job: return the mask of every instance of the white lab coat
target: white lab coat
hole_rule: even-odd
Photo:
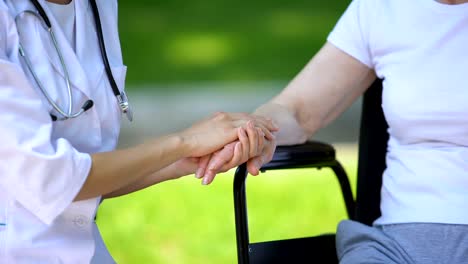
[[[90,98],[96,104],[79,118],[64,121],[52,122],[49,113],[54,111],[40,91],[18,53],[19,29],[21,33],[21,41],[39,78],[54,100],[65,110],[68,102],[62,69],[50,37],[36,17],[30,15],[22,16],[15,25],[15,15],[24,10],[36,10],[29,0],[0,0],[0,217],[0,263],[114,263],[103,243],[94,220],[100,197],[78,202],[72,202],[85,181],[91,166],[90,153],[115,150],[120,128],[121,113],[104,71],[92,14],[88,0],[74,0],[76,15],[76,53],[70,45],[44,1],[39,1],[49,16],[69,71],[74,97],[75,112]],[[118,87],[123,90],[126,68],[123,64],[117,28],[117,0],[97,0],[108,56]]]

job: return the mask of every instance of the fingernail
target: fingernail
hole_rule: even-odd
[[[202,177],[202,171],[203,169],[202,168],[198,168],[195,174],[195,176],[198,180],[199,179]]]
[[[202,181],[202,185],[207,185],[208,183],[208,177],[205,176]]]

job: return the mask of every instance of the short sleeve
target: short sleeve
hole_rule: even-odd
[[[18,62],[18,37],[15,24],[2,1],[0,1],[0,104],[3,108],[0,112],[0,137],[2,141],[0,145],[0,187],[10,197],[43,222],[49,224],[71,204],[86,180],[91,167],[91,158],[89,154],[78,151],[64,138],[52,140],[53,124],[46,108],[42,102],[40,95],[31,85]]]
[[[327,38],[328,42],[332,44],[338,48],[361,62],[370,68],[374,68],[369,47],[369,24],[371,19],[372,9],[369,5],[369,3],[377,0],[353,0],[339,20],[332,31]]]

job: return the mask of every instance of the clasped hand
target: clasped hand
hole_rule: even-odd
[[[273,133],[278,131],[278,127],[270,119],[260,116],[252,115],[244,113],[229,113],[219,112],[210,117],[195,124],[188,129],[182,132],[184,138],[191,142],[192,148],[191,157],[178,161],[176,167],[190,174],[195,171],[195,176],[201,180],[204,185],[210,184],[213,180],[217,173],[223,172],[247,162],[247,169],[250,174],[258,176],[260,167],[271,160],[276,147],[276,141]]]

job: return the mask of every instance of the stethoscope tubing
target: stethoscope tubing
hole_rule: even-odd
[[[73,94],[70,82],[69,73],[61,51],[54,33],[52,27],[50,20],[42,7],[37,0],[30,0],[38,11],[26,10],[16,15],[15,19],[16,25],[19,17],[25,14],[29,14],[33,15],[43,23],[44,27],[49,34],[59,58],[64,73],[68,96],[68,107],[67,111],[63,110],[51,97],[36,74],[24,48],[20,41],[19,46],[19,51],[20,55],[24,60],[37,85],[48,101],[52,106],[62,117],[58,117],[52,114],[51,115],[53,121],[70,119],[78,117],[91,108],[94,104],[93,100],[88,100],[84,103],[79,111],[72,113],[73,109]],[[111,87],[122,112],[126,114],[128,119],[132,122],[133,115],[125,92],[119,90],[112,73],[109,61],[107,56],[99,13],[95,0],[90,0],[96,27],[100,49],[106,73]],[[20,35],[19,29],[18,34]]]
[[[45,29],[47,30],[52,40],[54,47],[56,50],[62,67],[64,72],[65,78],[65,83],[67,88],[68,98],[68,109],[69,110],[65,111],[54,102],[49,94],[42,84],[42,83],[33,69],[32,64],[28,57],[26,52],[21,43],[19,43],[19,54],[24,60],[29,70],[37,84],[39,88],[44,95],[48,101],[57,112],[64,117],[63,119],[73,118],[79,116],[83,112],[82,109],[76,113],[72,114],[73,104],[72,97],[72,91],[70,83],[69,78],[68,70],[64,61],[62,53],[58,47],[58,43],[52,28],[48,26],[47,20],[43,20]],[[40,12],[36,12],[29,10],[27,10],[20,13],[15,17],[15,21],[17,21],[19,17],[25,14],[29,14],[35,16],[40,20]],[[21,35],[20,31],[18,29],[18,34]]]
[[[128,118],[131,122],[133,118],[133,114],[129,105],[128,100],[124,92],[120,92],[113,76],[108,58],[103,35],[101,22],[98,8],[95,0],[89,0],[92,7],[93,15],[98,38],[99,40],[99,44],[103,61],[105,68],[106,74],[114,94],[116,96],[117,100],[122,112],[126,114]]]

